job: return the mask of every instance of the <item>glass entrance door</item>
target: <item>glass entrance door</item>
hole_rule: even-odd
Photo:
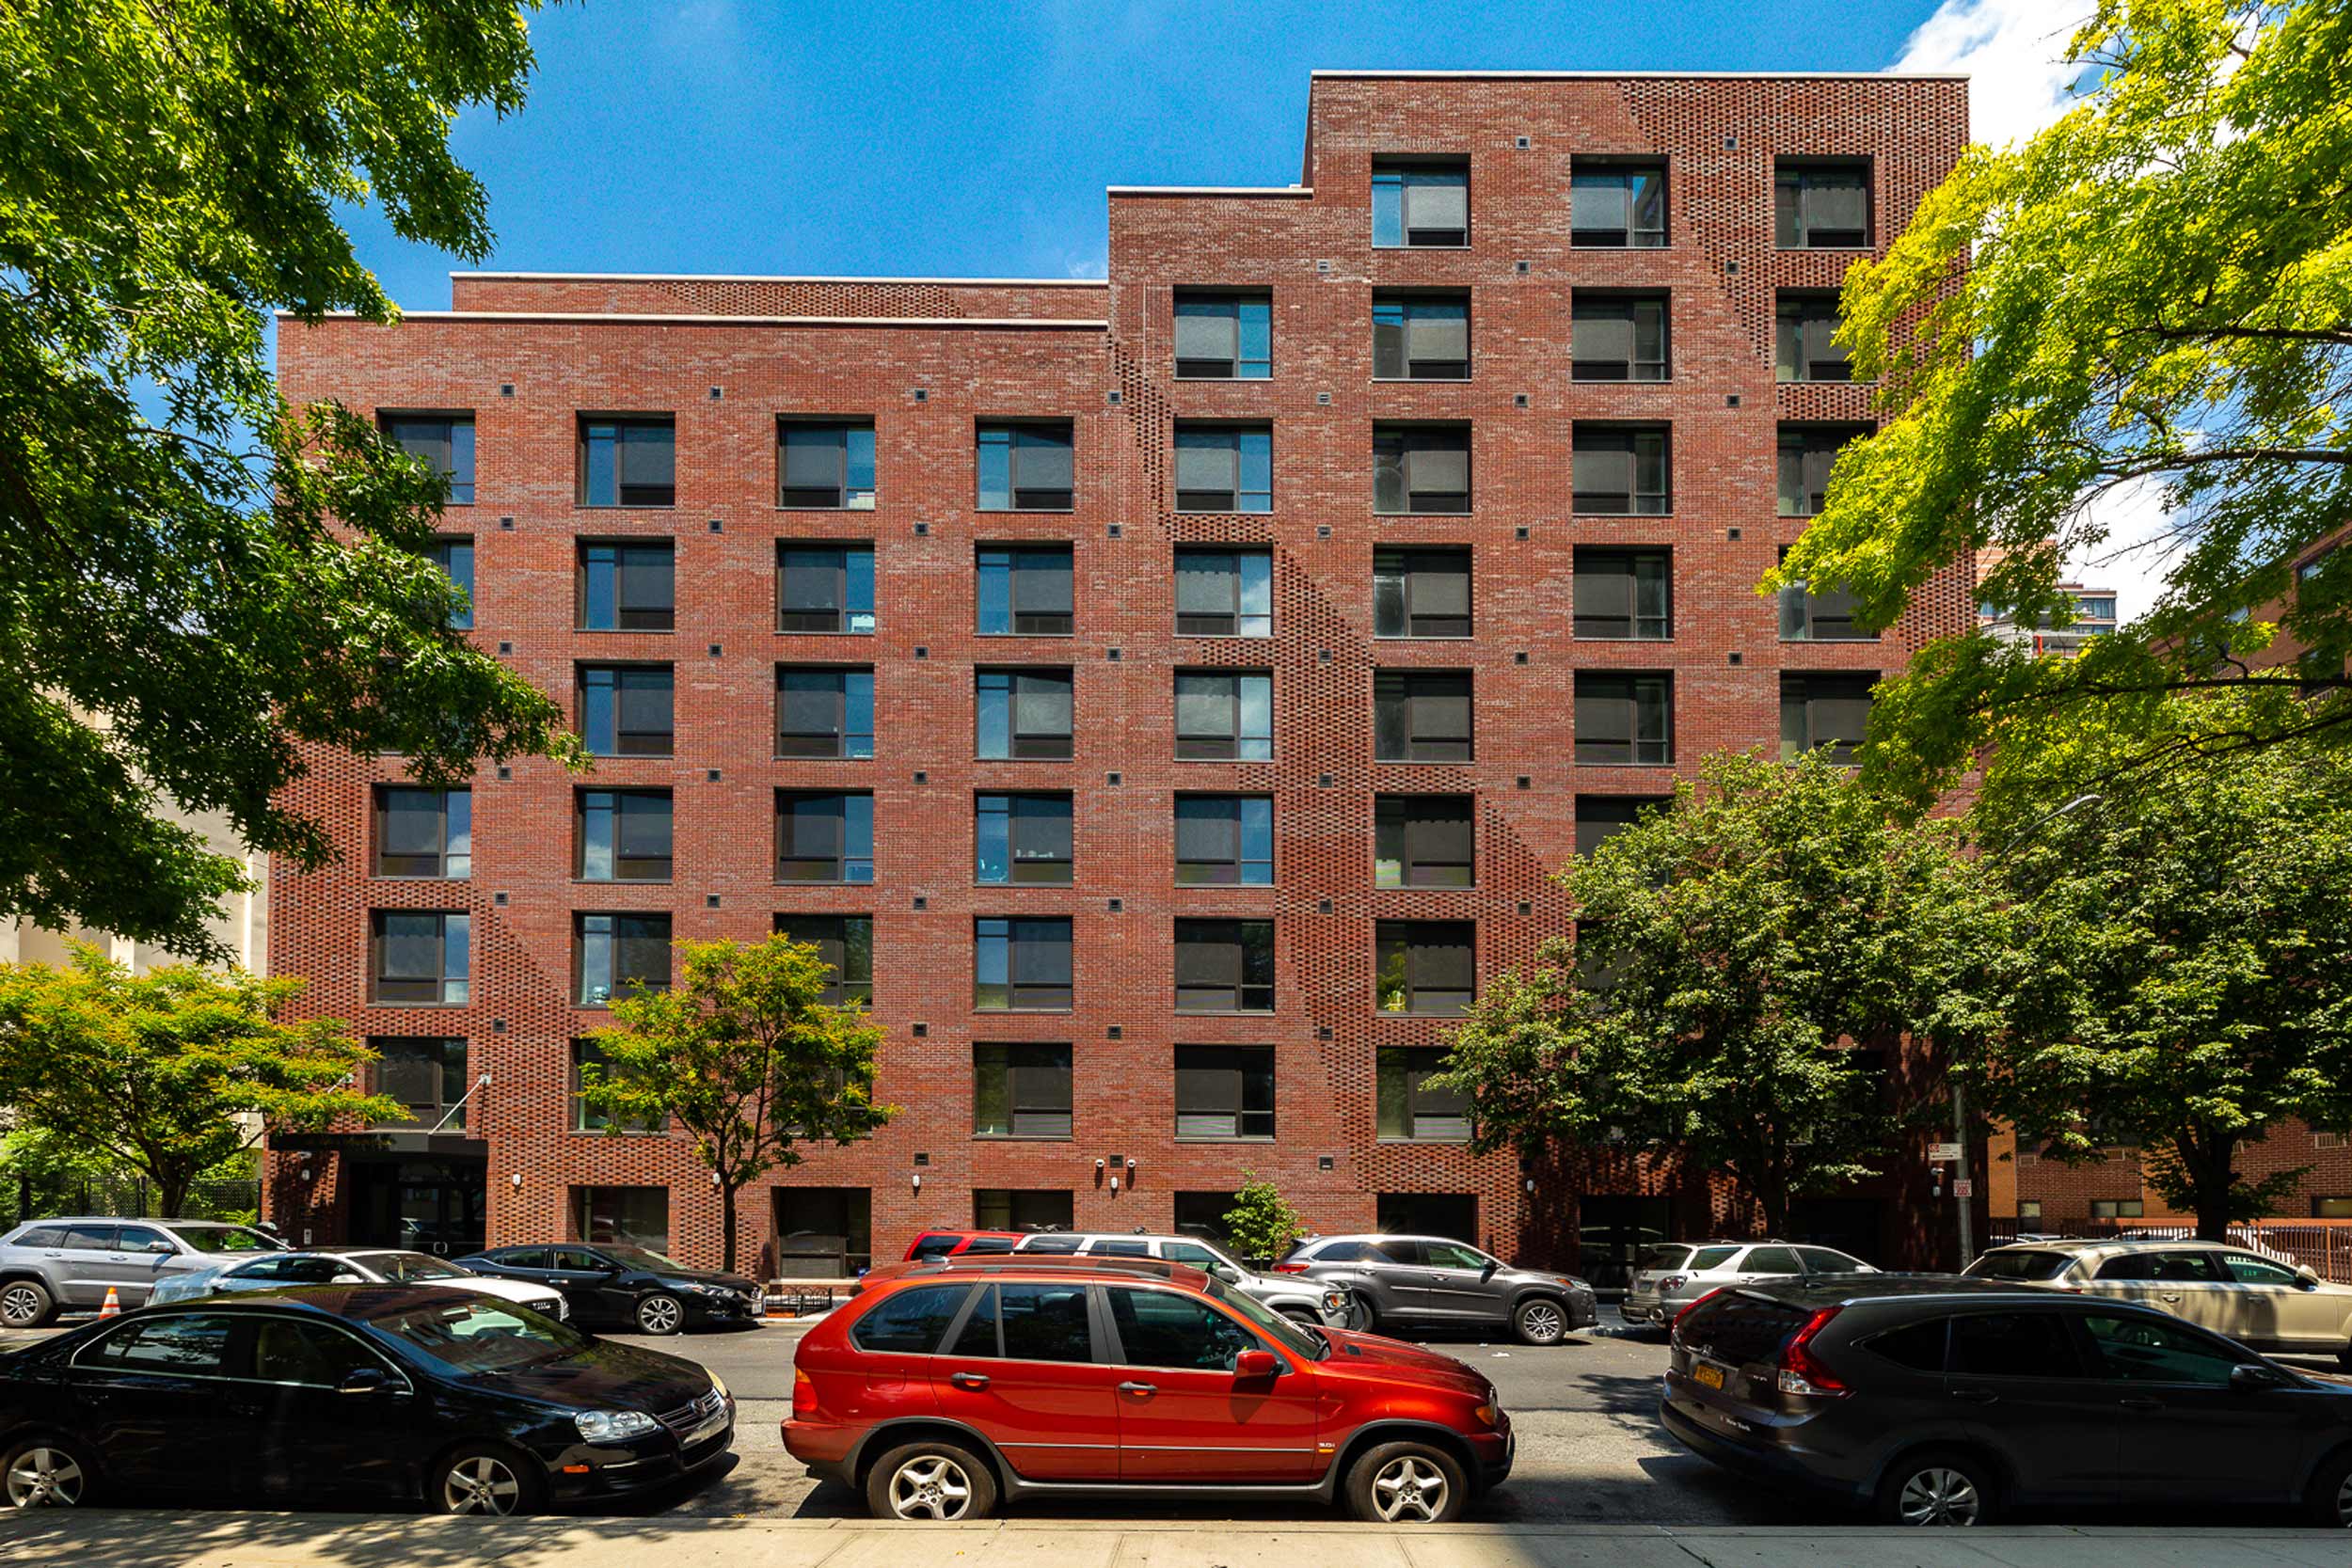
[[[481,1249],[485,1243],[486,1161],[457,1158],[408,1158],[358,1162],[352,1170],[351,1240],[361,1244],[397,1247],[445,1257],[462,1256]]]

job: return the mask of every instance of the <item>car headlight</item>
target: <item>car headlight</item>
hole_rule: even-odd
[[[734,1295],[733,1291],[724,1288],[698,1282],[689,1282],[680,1287],[686,1292],[707,1297],[724,1297]]]
[[[1482,1425],[1492,1427],[1496,1425],[1500,1408],[1491,1403],[1484,1403],[1474,1408],[1473,1415]]]
[[[659,1423],[650,1416],[635,1411],[588,1411],[574,1414],[575,1424],[582,1438],[590,1443],[607,1443],[626,1441],[652,1434],[660,1430]]]
[[[712,1391],[718,1394],[723,1400],[731,1397],[728,1387],[717,1372],[709,1372]]]
[[[1348,1294],[1343,1291],[1333,1290],[1325,1291],[1322,1301],[1325,1310],[1335,1313],[1346,1311],[1349,1304]]]

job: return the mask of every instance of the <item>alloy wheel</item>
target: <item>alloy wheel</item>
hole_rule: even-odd
[[[29,1284],[19,1282],[0,1292],[0,1323],[11,1327],[26,1327],[34,1325],[42,1315],[45,1305],[40,1292]]]
[[[2336,1520],[2340,1526],[2352,1529],[2352,1472],[2347,1474],[2338,1489],[2334,1501]]]
[[[1531,1341],[1548,1344],[1564,1336],[1565,1329],[1565,1320],[1559,1308],[1549,1301],[1538,1301],[1528,1306],[1521,1313],[1521,1327]]]
[[[76,1506],[83,1495],[86,1478],[82,1469],[68,1451],[37,1446],[22,1451],[7,1473],[5,1483],[7,1500],[11,1508],[24,1509],[45,1506]]]
[[[1374,1505],[1382,1522],[1435,1521],[1445,1508],[1448,1482],[1441,1469],[1420,1456],[1408,1454],[1392,1459],[1375,1474],[1373,1483]]]
[[[1944,1466],[1931,1466],[1917,1471],[1907,1480],[1899,1495],[1899,1513],[1902,1523],[1916,1526],[1974,1526],[1982,1513],[1982,1500],[1975,1482],[1963,1472]]]
[[[960,1465],[941,1454],[917,1454],[901,1465],[892,1479],[889,1495],[893,1513],[901,1519],[924,1518],[951,1521],[961,1518],[969,1507],[971,1491],[969,1480]]]
[[[510,1514],[520,1503],[520,1482],[511,1469],[500,1459],[487,1455],[478,1455],[453,1465],[443,1483],[444,1511],[457,1514]]]
[[[665,1335],[677,1330],[682,1315],[682,1308],[675,1299],[667,1296],[654,1296],[640,1303],[637,1315],[640,1326],[649,1334]]]

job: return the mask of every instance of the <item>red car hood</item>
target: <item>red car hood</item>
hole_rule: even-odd
[[[1460,1360],[1397,1339],[1377,1335],[1326,1328],[1322,1332],[1333,1344],[1332,1354],[1314,1365],[1318,1375],[1358,1378],[1375,1382],[1404,1383],[1452,1389],[1484,1399],[1492,1389],[1487,1379]]]

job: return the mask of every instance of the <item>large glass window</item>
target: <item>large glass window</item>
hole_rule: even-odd
[[[1475,996],[1475,941],[1472,922],[1382,921],[1376,922],[1376,1006],[1384,1013],[1453,1016],[1466,1013]]]
[[[984,1230],[1069,1230],[1073,1223],[1073,1195],[1067,1190],[977,1188],[974,1190],[974,1227]]]
[[[1663,381],[1669,378],[1669,302],[1664,295],[1599,294],[1581,290],[1575,293],[1572,307],[1572,374],[1579,381]]]
[[[1073,879],[1073,797],[1067,793],[1049,794],[980,794],[976,802],[976,881],[981,884],[1069,884]]]
[[[1067,1010],[1073,1005],[1073,964],[1072,922],[1067,918],[981,917],[975,920],[975,1010]]]
[[[383,877],[460,879],[470,876],[470,790],[380,785],[374,789],[375,876]]]
[[[1441,886],[1468,887],[1474,884],[1475,798],[1466,795],[1384,795],[1375,798],[1375,885],[1384,887]]]
[[[850,1335],[857,1349],[870,1353],[932,1354],[941,1348],[941,1339],[962,1307],[972,1287],[964,1281],[949,1285],[927,1286],[895,1291],[858,1319]]]
[[[1670,675],[1586,671],[1576,675],[1574,708],[1575,757],[1579,765],[1667,765],[1673,762],[1673,722]]]
[[[1472,1135],[1469,1098],[1457,1090],[1435,1086],[1427,1081],[1442,1069],[1448,1053],[1445,1047],[1382,1047],[1376,1052],[1377,1136],[1382,1139],[1437,1142],[1465,1142]]]
[[[796,942],[816,946],[822,960],[832,969],[834,977],[820,1000],[828,1006],[871,1005],[872,994],[873,921],[871,915],[828,915],[777,914],[773,929]]]
[[[1025,669],[1008,671],[982,670],[976,673],[977,756],[987,760],[1067,760],[1073,755],[1073,680],[1070,670]]]
[[[1827,748],[1831,762],[1850,766],[1857,760],[1856,752],[1866,739],[1871,689],[1879,677],[1874,673],[1784,673],[1781,677],[1780,721],[1782,761],[1788,762],[1816,748]]]
[[[1672,558],[1670,550],[1577,546],[1574,552],[1574,633],[1580,639],[1613,640],[1666,640],[1672,638]]]
[[[471,505],[475,499],[475,424],[470,415],[423,414],[395,414],[381,416],[380,428],[385,436],[409,455],[424,462],[444,479],[445,505]]]
[[[1782,589],[1778,596],[1779,634],[1782,641],[1875,641],[1878,635],[1860,626],[1855,620],[1852,592],[1842,587],[1815,592],[1802,579]],[[1780,554],[1785,561],[1788,550],[1784,547]]]
[[[1174,922],[1175,993],[1178,1012],[1271,1012],[1275,1006],[1275,926],[1271,920],[1179,919]]]
[[[1603,425],[1578,422],[1573,431],[1572,508],[1578,514],[1658,515],[1672,512],[1670,436],[1666,427]]]
[[[1270,425],[1234,425],[1179,420],[1175,430],[1175,475],[1176,511],[1200,513],[1271,513],[1272,509],[1272,431]]]
[[[1850,248],[1866,247],[1872,244],[1870,169],[1866,163],[1781,160],[1775,169],[1775,233],[1777,245],[1783,248],[1827,247]]]
[[[827,510],[871,510],[875,504],[875,430],[870,422],[829,420],[783,420],[778,426],[778,506],[787,509]]]
[[[1179,289],[1174,294],[1174,334],[1175,375],[1182,379],[1263,379],[1271,376],[1270,327],[1271,301],[1267,294]]]
[[[777,572],[778,630],[787,632],[866,635],[875,631],[875,586],[873,551],[870,545],[809,545],[779,544]]]
[[[1776,379],[1781,382],[1849,382],[1852,377],[1848,349],[1833,341],[1839,323],[1836,295],[1824,293],[1782,292],[1776,306],[1775,362]]]
[[[1273,755],[1272,675],[1263,672],[1179,672],[1175,675],[1176,757],[1180,760],[1265,760]]]
[[[617,1119],[593,1108],[582,1100],[580,1094],[585,1079],[582,1069],[593,1069],[601,1073],[611,1071],[608,1056],[593,1038],[574,1038],[570,1043],[571,1131],[602,1132],[613,1127],[624,1132],[648,1134],[666,1132],[670,1118],[665,1115],[647,1119]]]
[[[1073,429],[1070,420],[979,424],[977,433],[978,509],[985,511],[1068,511],[1074,505]]]
[[[1386,762],[1468,762],[1473,757],[1472,676],[1470,672],[1382,670],[1375,673],[1375,760]]]
[[[1178,795],[1175,804],[1176,881],[1181,885],[1271,886],[1274,880],[1273,802],[1271,797],[1227,795]]]
[[[1375,513],[1383,515],[1463,514],[1470,510],[1470,428],[1465,425],[1375,425],[1374,437]]]
[[[467,599],[464,607],[452,614],[450,620],[452,630],[470,630],[474,625],[475,566],[475,546],[471,537],[443,536],[437,539],[427,553]]]
[[[977,552],[977,632],[982,635],[1070,635],[1073,629],[1073,549],[1067,545],[1033,546],[982,546]]]
[[[674,630],[675,610],[674,548],[667,543],[580,543],[578,547],[575,587],[576,628],[583,630],[664,631]]]
[[[1375,630],[1377,637],[1463,638],[1470,635],[1472,621],[1471,573],[1472,551],[1467,546],[1379,546],[1375,549]]]
[[[575,1002],[580,1006],[600,1007],[635,988],[668,990],[671,974],[671,917],[665,913],[575,913]]]
[[[1777,511],[1782,516],[1811,516],[1824,510],[1826,489],[1837,453],[1847,442],[1870,432],[1868,426],[1809,426],[1783,425],[1779,433],[1777,458]]]
[[[1274,1052],[1270,1047],[1179,1046],[1175,1048],[1176,1135],[1180,1138],[1220,1139],[1271,1139],[1275,1134]]]
[[[1653,248],[1666,245],[1668,235],[1666,167],[1661,164],[1607,163],[1581,158],[1572,163],[1570,202],[1572,243],[1577,246]]]
[[[675,425],[670,417],[651,418],[585,417],[580,420],[578,504],[592,507],[668,507],[675,504]]]
[[[1113,1287],[1106,1292],[1120,1340],[1123,1366],[1210,1371],[1232,1371],[1242,1352],[1264,1349],[1263,1343],[1250,1331],[1200,1298],[1169,1291]]]
[[[1576,853],[1588,856],[1617,832],[1634,824],[1644,809],[1670,805],[1673,797],[1654,796],[1621,797],[1580,795],[1576,798]]]
[[[873,798],[871,793],[779,790],[776,796],[776,880],[780,883],[870,883],[873,879]]]
[[[780,757],[866,759],[874,755],[874,673],[867,667],[781,666],[777,667],[776,754]]]
[[[977,1357],[1053,1363],[1088,1363],[1093,1360],[1086,1286],[1079,1284],[1006,1284],[987,1286],[965,1321],[949,1353],[960,1358]],[[1009,1211],[1040,1212],[1051,1209],[1050,1203],[1031,1208],[1010,1200],[1067,1198],[1067,1195],[1010,1193],[1002,1206]]]
[[[465,1126],[464,1101],[468,1091],[468,1042],[463,1038],[428,1037],[372,1037],[368,1043],[377,1055],[370,1074],[373,1092],[399,1101],[406,1109],[403,1119],[376,1126],[462,1132]]]
[[[372,974],[371,1001],[380,1005],[432,1006],[464,1006],[469,1000],[470,918],[469,913],[405,911],[376,911],[371,916]]]
[[[1272,636],[1272,551],[1259,548],[1179,547],[1175,554],[1176,630],[1180,636],[1265,637]]]
[[[602,881],[668,881],[672,877],[674,831],[672,793],[666,790],[585,790],[576,792],[574,876],[580,879]]]
[[[670,756],[674,749],[674,673],[668,665],[582,665],[579,672],[580,732],[590,752],[598,755]]]
[[[975,1043],[974,1132],[977,1135],[1065,1139],[1073,1135],[1073,1069],[1070,1044]]]
[[[1373,243],[1375,247],[1415,246],[1457,247],[1469,244],[1468,161],[1374,160],[1372,175]]]
[[[585,1243],[629,1245],[665,1256],[670,1244],[668,1188],[650,1186],[572,1187],[572,1239]]]
[[[1470,377],[1470,295],[1462,291],[1437,293],[1382,291],[1375,293],[1373,307],[1373,372],[1375,379],[1429,380],[1465,380]]]

